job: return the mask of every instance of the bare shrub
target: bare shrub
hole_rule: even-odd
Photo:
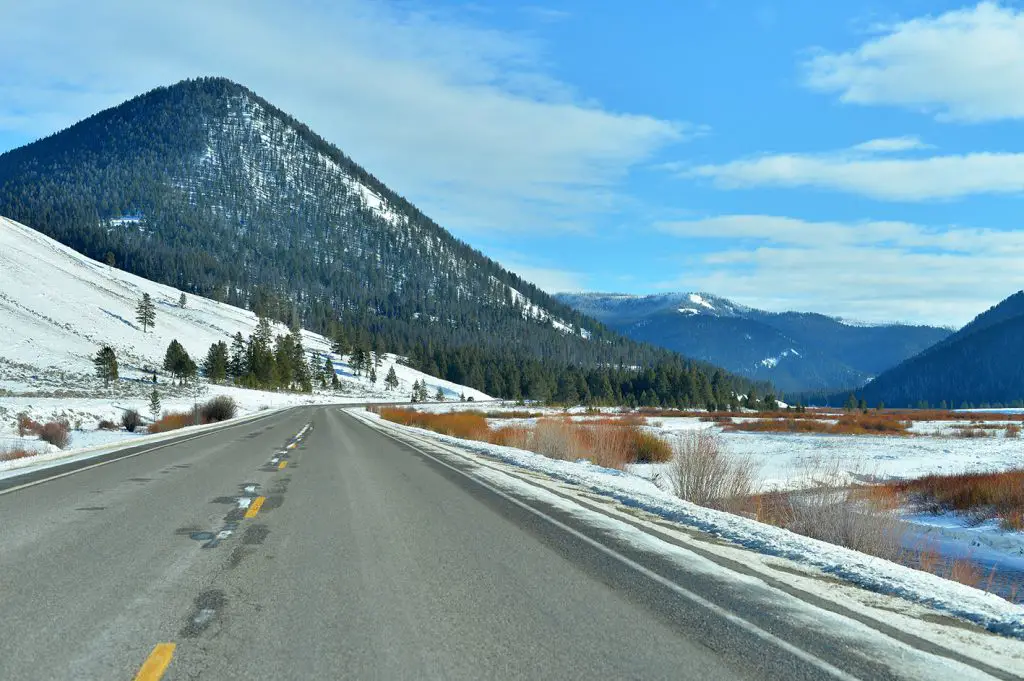
[[[1021,429],[1020,425],[1014,423],[1010,423],[1005,426],[1005,437],[1011,439],[1016,439],[1020,437]]]
[[[500,428],[495,428],[490,435],[490,442],[497,445],[522,449],[527,449],[531,431],[530,429],[521,427],[504,427]]]
[[[890,560],[896,560],[902,553],[902,530],[895,514],[877,511],[868,503],[860,500],[851,488],[838,487],[806,490],[789,495],[791,520],[785,527],[796,533]]]
[[[237,415],[237,403],[230,397],[222,395],[212,398],[200,407],[200,415],[202,423],[210,423],[219,422],[232,419]]]
[[[559,419],[541,419],[536,423],[531,449],[537,453],[550,458],[573,461],[581,458],[583,451],[577,429],[569,422]]]
[[[135,430],[143,424],[143,420],[139,412],[134,409],[128,409],[123,412],[121,420],[121,424],[127,432],[135,432]]]
[[[675,456],[671,465],[670,476],[676,496],[696,504],[717,508],[725,508],[742,503],[753,493],[756,468],[752,460],[730,455],[725,449],[718,435],[707,429],[691,431],[684,436],[675,449]]]
[[[98,429],[101,430],[113,431],[118,430],[118,425],[113,422],[114,421],[103,419],[98,424]]]
[[[38,437],[42,440],[47,442],[61,449],[66,448],[70,442],[70,425],[65,421],[51,421],[41,426],[38,432]]]
[[[33,419],[26,413],[23,412],[16,415],[16,426],[19,437],[25,437],[29,435],[38,435],[43,425]]]

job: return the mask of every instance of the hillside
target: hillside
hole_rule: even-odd
[[[168,344],[176,338],[197,362],[203,358],[212,342],[230,342],[234,333],[251,334],[258,323],[254,313],[224,303],[186,294],[186,307],[179,307],[180,291],[96,262],[19,223],[0,217],[0,338],[0,393],[6,393],[13,402],[25,402],[22,396],[44,398],[49,396],[135,398],[146,396],[153,387],[146,369],[161,367]],[[385,390],[381,380],[372,386],[365,377],[355,377],[344,359],[330,352],[330,342],[316,333],[301,331],[305,350],[331,356],[342,385],[329,399],[354,401],[408,399],[413,381],[427,380],[431,396],[440,388],[451,398],[463,392],[478,399],[487,399],[483,393],[426,376],[387,357],[387,364],[394,364],[401,383],[393,393]],[[113,346],[119,359],[121,380],[107,391],[95,376],[92,358],[103,343]],[[156,326],[144,333],[135,320],[135,308],[143,293],[149,293],[156,304]],[[160,390],[170,394],[180,393],[162,376]],[[235,389],[228,391],[237,396],[254,391]],[[288,329],[278,324],[276,334],[287,334]]]
[[[153,90],[44,139],[0,156],[0,212],[36,229],[97,261],[110,263],[139,276],[325,334],[367,339],[368,344],[403,354],[428,373],[505,397],[561,398],[646,399],[653,404],[702,404],[727,401],[748,382],[652,346],[637,343],[569,308],[459,241],[313,131],[244,87],[223,79],[203,78]],[[612,374],[612,367],[653,367],[669,367],[672,387],[655,392],[653,380],[625,371]]]
[[[871,404],[884,403],[889,406],[940,406],[944,404],[951,408],[994,405],[1021,406],[1024,399],[1024,355],[1020,352],[1024,345],[1024,291],[1015,294],[978,316],[954,335],[883,373],[856,394]],[[831,397],[834,402],[844,399],[846,395],[839,394]]]
[[[557,294],[559,300],[638,341],[655,344],[722,367],[753,379],[769,381],[786,393],[862,385],[881,372],[948,336],[949,330],[923,326],[854,324],[820,314],[792,312],[772,313],[747,307],[707,293],[672,293],[643,296],[592,293],[588,294]]]

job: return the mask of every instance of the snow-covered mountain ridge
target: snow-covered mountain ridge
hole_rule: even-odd
[[[715,364],[742,375],[761,380],[768,380],[785,393],[857,387],[865,384],[874,376],[948,336],[951,330],[898,324],[865,324],[813,313],[792,312],[774,313],[756,309],[707,292],[672,292],[648,295],[605,293],[564,293],[555,295],[560,301],[637,340],[648,342]]]

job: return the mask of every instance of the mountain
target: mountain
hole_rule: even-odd
[[[0,155],[0,214],[27,225],[92,258],[156,282],[251,310],[262,316],[404,355],[428,373],[505,397],[586,397],[598,389],[603,399],[647,396],[650,403],[704,403],[724,400],[750,383],[656,347],[630,340],[561,303],[457,239],[312,130],[241,85],[219,78],[200,78],[156,89],[39,141]],[[611,376],[610,367],[648,367],[667,366],[676,380],[670,390],[654,391],[653,380],[630,372]]]
[[[1024,397],[1024,291],[1020,291],[980,315],[953,335],[883,373],[855,394],[874,405],[882,402],[892,407],[941,406],[955,407],[993,405],[1022,406]],[[833,401],[846,399],[846,394],[832,396]]]
[[[744,306],[711,294],[685,292],[641,296],[595,293],[555,295],[558,300],[639,341],[655,344],[711,363],[756,380],[767,380],[786,393],[863,385],[874,376],[948,336],[949,330],[925,326],[856,324],[819,314],[794,312],[772,313]]]

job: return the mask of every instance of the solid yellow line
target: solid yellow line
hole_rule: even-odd
[[[288,462],[286,461],[281,461],[278,466],[279,470],[282,469],[284,469],[287,465]]]
[[[260,496],[255,498],[249,507],[244,515],[244,518],[249,519],[255,517],[259,511],[265,501],[265,497]]]
[[[159,681],[162,677],[166,669],[169,665],[172,659],[176,646],[174,643],[162,643],[157,644],[134,678],[134,681]]]
[[[298,443],[297,442],[290,444],[286,447],[289,449],[293,449],[298,446],[297,445]]]

